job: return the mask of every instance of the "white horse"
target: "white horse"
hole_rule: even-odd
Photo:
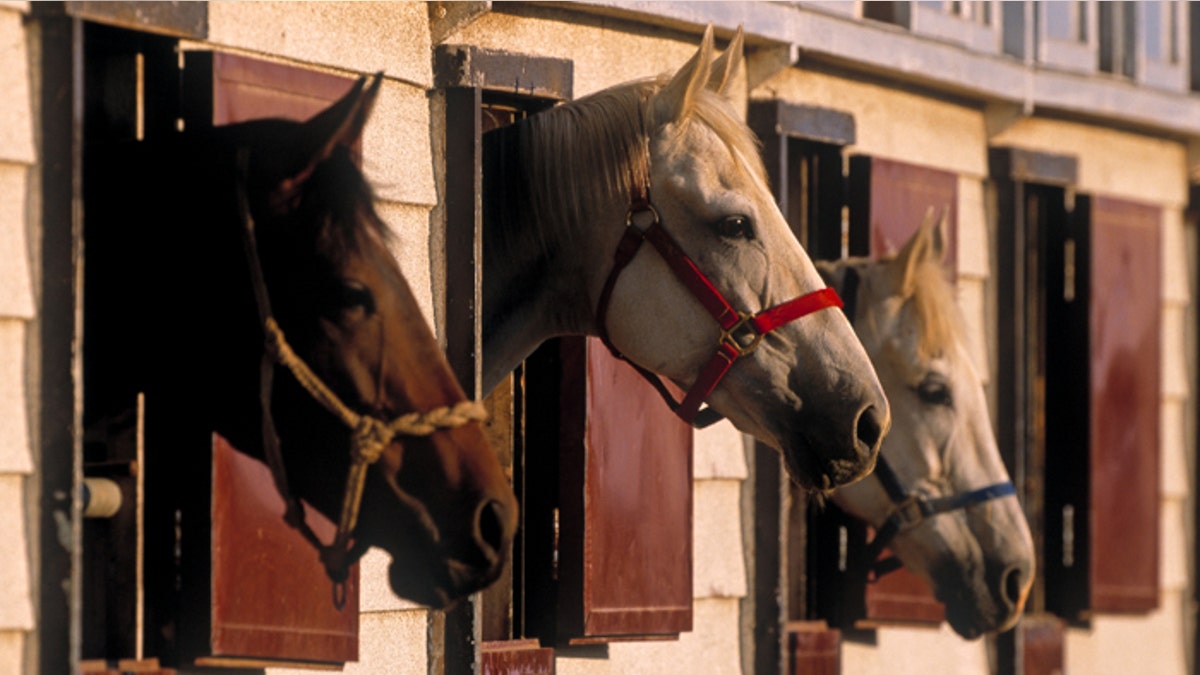
[[[690,393],[676,410],[688,422],[707,419],[697,408],[703,400],[742,430],[781,450],[793,477],[803,485],[827,489],[855,480],[869,471],[890,421],[888,405],[867,357],[841,311],[819,311],[837,303],[789,229],[770,192],[756,142],[736,111],[745,109],[746,83],[740,30],[724,54],[715,61],[711,26],[696,53],[674,76],[622,84],[486,134],[484,156],[484,389],[488,391],[546,338],[568,334],[598,335],[632,364],[672,380]]]
[[[861,259],[818,264],[822,274],[845,298],[847,311],[890,399],[895,425],[884,443],[876,470],[870,479],[836,490],[831,498],[843,509],[872,525],[878,533],[867,554],[873,564],[886,545],[906,567],[926,580],[946,609],[947,620],[956,632],[967,639],[1011,627],[1018,620],[1034,579],[1033,539],[996,445],[981,381],[966,346],[952,286],[946,281],[941,263],[945,252],[941,227],[928,218],[895,258],[876,263]]]

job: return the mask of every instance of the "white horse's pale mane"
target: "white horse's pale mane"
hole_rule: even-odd
[[[947,279],[943,264],[926,258],[914,265],[911,270],[909,292],[900,311],[911,313],[913,322],[918,328],[918,354],[924,359],[930,359],[948,352],[953,344],[965,340],[964,322],[959,311],[953,285]]]
[[[529,190],[529,205],[537,222],[570,229],[587,225],[613,201],[628,202],[635,192],[647,184],[650,165],[649,139],[655,128],[653,97],[668,81],[664,78],[638,81],[605,90],[534,116],[521,128],[518,145]],[[743,158],[744,168],[765,183],[766,176],[756,137],[736,116],[724,96],[705,90],[697,93],[694,106],[683,124],[701,123],[709,127],[728,148],[732,156]]]

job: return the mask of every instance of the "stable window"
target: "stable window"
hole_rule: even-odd
[[[1035,2],[1037,34],[1037,59],[1039,63],[1079,72],[1094,72],[1097,65],[1096,27],[1097,13],[1096,4],[1079,0],[1055,2]]]
[[[823,547],[818,527],[819,509],[810,508],[809,496],[790,483],[777,451],[757,442],[753,446],[747,491],[755,496],[744,515],[746,532],[753,532],[754,565],[748,570],[752,591],[743,612],[754,627],[752,648],[755,672],[838,672],[841,634],[837,628],[831,628],[817,608],[817,592],[826,581],[817,568],[830,549]],[[848,245],[845,224],[846,189],[844,147],[855,142],[855,120],[849,113],[823,108],[772,100],[751,102],[747,121],[762,142],[764,163],[776,200],[795,235],[813,259],[836,259],[843,256]]]
[[[868,156],[855,156],[850,159],[849,188],[851,254],[878,259],[897,252],[917,229],[929,209],[945,214],[946,272],[953,280],[957,257],[958,175],[947,171]],[[944,608],[935,599],[927,584],[915,574],[902,568],[862,587],[862,605],[860,615],[842,614],[842,622],[852,621],[855,628],[872,628],[889,625],[938,624],[944,619]],[[874,534],[872,529],[860,523],[848,524],[837,525],[836,535],[839,548],[844,540],[848,549],[847,560],[854,560],[863,554],[866,543]],[[846,600],[835,595],[828,596],[823,608],[829,611],[831,603],[843,604]],[[852,578],[845,589],[849,591],[866,580]],[[858,568],[854,564],[844,567],[839,559],[838,573]],[[836,611],[845,612],[857,598],[856,590],[852,601]]]
[[[977,51],[995,53],[1000,49],[1000,32],[993,18],[996,14],[996,3],[991,0],[978,0],[966,2],[954,0],[922,0],[913,3],[911,27],[914,33],[956,43]]]
[[[1182,3],[1172,0],[1153,0],[1145,2],[1102,2],[1098,4],[1099,70],[1135,79],[1140,83],[1173,91],[1187,91],[1188,79],[1185,65],[1188,61],[1186,35],[1186,22],[1182,16],[1184,9]]]
[[[997,203],[997,285],[998,321],[997,437],[1023,499],[1033,532],[1039,572],[1020,629],[1022,639],[1001,636],[1000,654],[1004,672],[1052,672],[1031,666],[1061,652],[1062,621],[1085,626],[1096,613],[1138,613],[1154,610],[1158,602],[1159,340],[1161,211],[1158,207],[1074,192],[1076,164],[1073,158],[999,147],[991,152],[990,162]]]
[[[179,383],[153,397],[130,402],[130,424],[114,426],[99,419],[127,364],[108,364],[109,344],[96,326],[116,315],[129,298],[112,295],[104,277],[127,263],[129,252],[113,242],[121,224],[122,205],[104,197],[105,180],[121,180],[120,161],[131,149],[106,152],[114,144],[167,137],[180,125],[194,130],[268,116],[305,120],[349,90],[354,79],[228,54],[194,51],[177,54],[173,41],[90,25],[85,31],[87,62],[85,195],[89,206],[83,232],[90,255],[84,283],[91,291],[84,301],[85,422],[98,432],[85,447],[85,473],[137,478],[127,495],[138,509],[129,523],[89,522],[85,530],[84,667],[104,670],[106,661],[129,660],[123,668],[152,667],[155,663],[246,667],[286,663],[332,665],[358,659],[358,578],[356,565],[345,585],[345,605],[338,609],[331,597],[331,584],[314,549],[280,518],[285,506],[264,463],[246,456],[204,424],[202,411],[209,397],[228,395],[218,383],[190,379],[181,365]],[[328,541],[334,525],[313,509],[307,509],[309,526]],[[106,551],[117,551],[117,564],[104,563]],[[154,321],[153,312],[141,312],[134,321]],[[153,330],[131,323],[128,331]]]

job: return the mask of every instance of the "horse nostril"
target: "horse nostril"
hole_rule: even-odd
[[[856,423],[856,438],[861,441],[867,450],[867,454],[873,454],[877,451],[884,434],[884,423],[881,413],[875,405],[869,405],[861,411]]]
[[[1003,599],[1008,605],[1010,609],[1016,609],[1021,603],[1023,599],[1023,593],[1025,585],[1024,572],[1020,565],[1011,565],[1001,574],[1001,590],[1003,594]]]
[[[476,540],[490,561],[496,560],[503,553],[502,549],[505,545],[505,507],[497,500],[486,500],[480,507],[477,515],[476,530]]]

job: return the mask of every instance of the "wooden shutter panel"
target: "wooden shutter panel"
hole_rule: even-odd
[[[787,671],[791,675],[841,675],[841,632],[836,629],[831,629],[822,621],[788,622],[787,629],[789,667]]]
[[[947,213],[947,271],[954,277],[957,252],[957,175],[946,171],[895,161],[866,156],[855,156],[850,158],[850,187],[849,192],[850,214],[850,255],[880,258],[898,251],[921,223],[928,209],[933,208],[940,214],[944,208]]]
[[[576,351],[564,360],[564,378],[577,378],[573,389],[584,415],[570,426],[583,433],[564,441],[572,447],[565,447],[584,467],[582,490],[571,494],[564,491],[563,527],[569,527],[565,499],[573,497],[582,509],[582,547],[578,564],[560,569],[560,574],[579,572],[582,580],[580,639],[643,635],[674,635],[692,628],[692,428],[673,414],[650,385],[627,364],[614,358],[598,339],[564,341],[564,349]],[[579,408],[570,409],[564,392],[564,414],[578,414]],[[569,552],[562,548],[559,560],[568,565]]]
[[[1055,617],[1047,615],[1024,616],[1016,630],[1020,632],[1021,652],[1020,670],[1015,671],[1026,675],[1062,675],[1065,671],[1065,632],[1063,622]]]
[[[1098,612],[1144,612],[1158,607],[1160,343],[1160,210],[1155,207],[1099,196],[1093,200],[1091,307],[1090,311],[1091,407],[1090,477],[1091,481],[1091,610]]]
[[[207,651],[195,660],[202,665],[265,659],[339,663],[358,659],[358,565],[353,566],[346,584],[346,605],[340,612],[333,605],[331,584],[313,548],[281,519],[285,508],[264,463],[241,454],[218,435],[213,435],[211,575],[211,589],[207,600],[211,623]],[[185,124],[193,126],[225,125],[265,116],[306,120],[342,96],[354,84],[352,79],[224,53],[186,52],[184,75]],[[312,508],[306,509],[313,530],[330,540],[335,526]]]
[[[536,481],[557,481],[557,519],[552,525],[529,507],[529,561],[525,570],[528,632],[548,644],[592,644],[617,640],[672,639],[692,626],[692,429],[669,410],[656,393],[628,364],[615,359],[597,339],[573,337],[547,343],[526,362],[527,389],[531,402],[557,393],[560,409],[550,412],[531,404],[527,411],[528,479],[532,495],[546,495],[545,485],[535,486]],[[541,544],[557,543],[557,557]],[[539,508],[549,505],[539,498]]]
[[[917,165],[865,156],[855,156],[850,159],[850,236],[851,254],[879,258],[898,251],[917,230],[929,208],[946,211],[947,223],[945,233],[947,242],[946,269],[952,276],[956,264],[958,177],[954,173]],[[937,624],[944,620],[944,609],[923,579],[902,568],[865,587],[865,615],[859,625],[869,627],[895,622]]]

